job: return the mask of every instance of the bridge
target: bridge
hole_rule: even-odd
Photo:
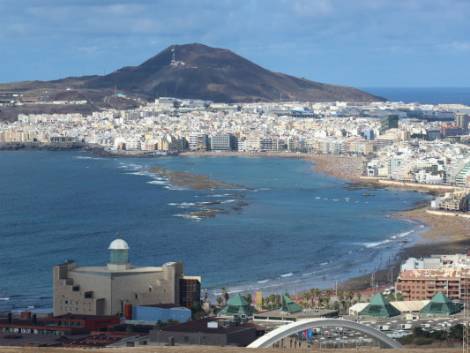
[[[353,321],[339,319],[319,318],[314,318],[310,319],[302,319],[279,327],[269,332],[256,340],[249,345],[248,348],[268,348],[282,339],[302,331],[312,328],[340,327],[349,329],[360,332],[379,341],[382,347],[387,348],[393,348],[398,349],[402,347],[400,343],[390,338],[376,329]]]

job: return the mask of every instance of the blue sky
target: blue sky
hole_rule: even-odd
[[[122,66],[137,65],[170,45],[197,42],[230,49],[267,68],[319,81],[364,87],[375,86],[470,86],[470,1],[466,0],[140,0],[128,1],[106,0],[0,0],[0,82],[34,79],[52,79],[75,75],[108,73]]]

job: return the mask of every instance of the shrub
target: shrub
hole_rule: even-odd
[[[427,345],[432,344],[433,340],[433,339],[425,337],[417,337],[414,341],[415,344],[418,345]]]

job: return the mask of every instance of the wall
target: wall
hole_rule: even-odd
[[[133,309],[133,320],[150,321],[158,322],[159,321],[163,322],[173,321],[177,321],[181,323],[189,321],[191,318],[191,310],[184,308],[166,308],[143,306],[135,306]]]

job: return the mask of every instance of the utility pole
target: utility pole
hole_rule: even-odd
[[[469,329],[469,309],[468,286],[468,278],[464,277],[462,283],[463,281],[463,304],[464,302],[463,317],[462,326],[463,326],[462,349],[463,353],[469,353],[470,330]]]
[[[375,272],[376,271],[372,272],[370,282],[370,286],[373,290],[374,295],[375,293]]]

